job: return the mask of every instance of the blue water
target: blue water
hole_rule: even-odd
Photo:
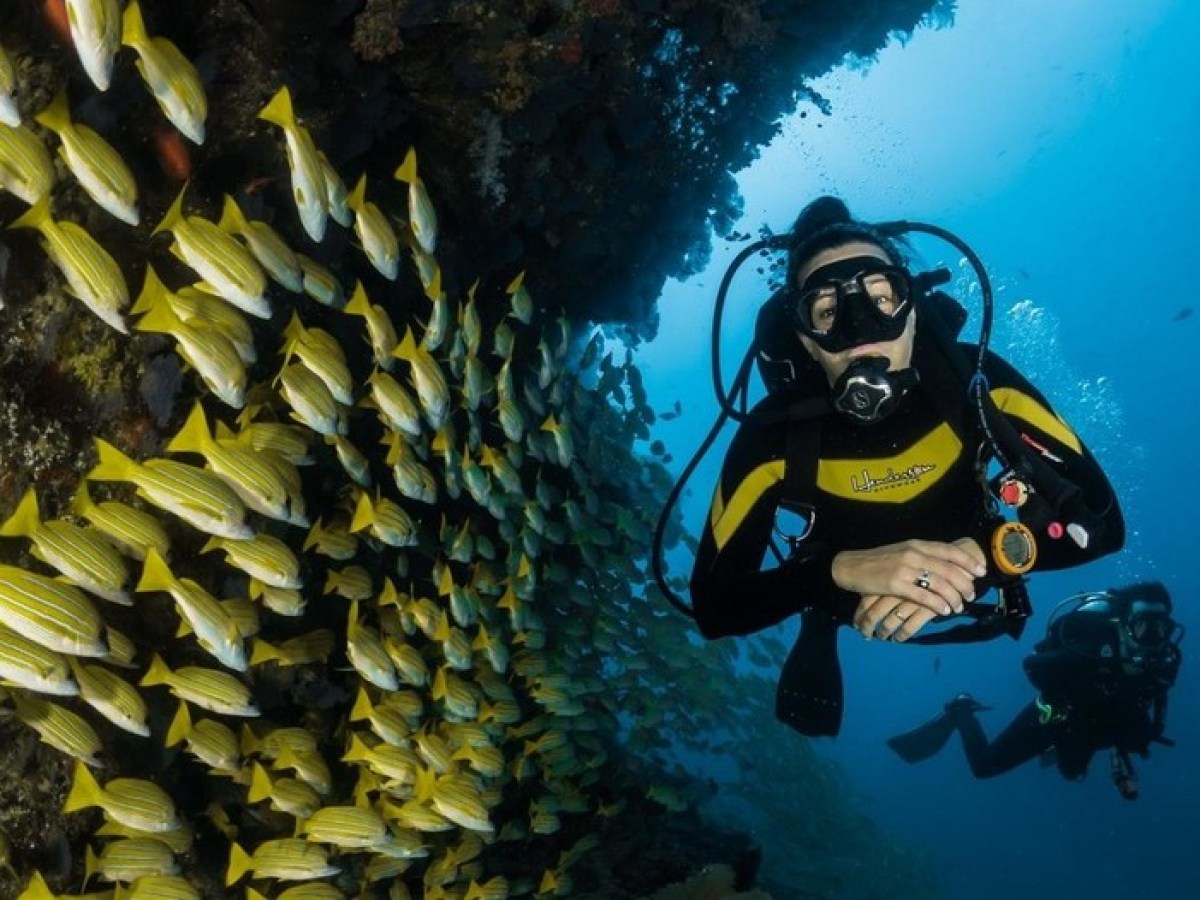
[[[847,769],[869,816],[935,854],[946,896],[956,898],[1168,898],[1200,896],[1200,703],[1200,625],[1196,514],[1200,493],[1200,384],[1195,363],[1200,332],[1200,165],[1200,82],[1193,62],[1200,35],[1200,5],[1190,0],[960,0],[954,26],[892,44],[873,64],[840,70],[816,85],[834,104],[829,119],[814,111],[787,122],[781,136],[739,180],[747,203],[740,231],[785,230],[803,205],[821,192],[841,194],[862,219],[908,218],[934,222],[959,233],[982,255],[998,287],[995,348],[1020,366],[1082,434],[1119,488],[1130,529],[1127,550],[1083,569],[1037,576],[1032,587],[1038,612],[1022,641],[938,650],[866,643],[848,632],[841,637],[849,707],[842,735],[820,747]],[[1034,763],[991,782],[972,779],[956,743],[934,761],[907,767],[892,756],[883,739],[926,718],[956,691],[969,690],[996,708],[983,720],[993,735],[1033,695],[1019,668],[1059,598],[1144,578],[1161,578],[1174,594],[1178,616],[1192,632],[1170,710],[1168,734],[1179,742],[1140,764],[1142,799],[1125,803],[1109,781],[1106,754],[1097,757],[1087,780],[1076,784]],[[709,313],[719,276],[740,245],[718,245],[710,271],[665,291],[661,336],[639,354],[651,396],[665,409],[678,396],[685,414],[660,430],[681,465],[716,414],[708,384]],[[723,356],[730,371],[743,352],[764,284],[747,267],[732,290]],[[698,531],[721,454],[720,445],[698,473],[684,510]],[[943,247],[921,244],[931,262],[957,260]]]

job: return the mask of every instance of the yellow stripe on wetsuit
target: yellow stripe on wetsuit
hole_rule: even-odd
[[[721,550],[741,525],[758,500],[775,484],[783,480],[785,469],[785,460],[777,459],[756,467],[739,484],[726,504],[719,488],[715,496],[710,513],[710,524],[717,550]]]
[[[1014,388],[1001,387],[991,390],[990,395],[1000,411],[1008,415],[1021,419],[1070,449],[1078,455],[1082,455],[1082,445],[1078,438],[1062,420],[1030,396]]]
[[[964,449],[961,442],[948,423],[943,423],[897,456],[889,458],[819,460],[816,483],[820,490],[837,497],[865,502],[904,503],[918,496],[941,479],[958,459]],[[718,553],[738,530],[755,505],[768,490],[784,478],[785,460],[773,460],[757,467],[735,488],[727,503],[718,489],[710,513],[710,525]],[[1078,453],[1083,453],[1080,441],[1064,422],[1032,397],[1014,388],[995,388],[989,393],[1000,411],[1024,421]]]

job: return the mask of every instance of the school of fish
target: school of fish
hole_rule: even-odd
[[[165,334],[194,379],[181,424],[161,455],[137,459],[102,435],[67,516],[44,519],[35,486],[0,516],[2,547],[24,547],[40,566],[0,566],[0,678],[16,717],[76,763],[64,810],[101,809],[100,850],[88,849],[85,876],[119,884],[118,897],[199,897],[186,865],[195,827],[152,778],[105,774],[107,728],[175,748],[207,772],[209,820],[227,839],[225,883],[296,882],[275,897],[342,898],[348,872],[364,891],[380,884],[392,898],[475,900],[571,895],[573,866],[599,842],[594,827],[563,825],[612,817],[623,802],[601,779],[615,735],[625,731],[632,749],[660,749],[666,733],[707,734],[730,699],[724,687],[694,705],[670,697],[673,677],[703,681],[729,659],[688,640],[652,596],[645,559],[666,471],[629,453],[654,419],[630,353],[618,360],[598,332],[585,341],[562,316],[537,306],[520,273],[454,298],[442,287],[436,208],[409,148],[394,171],[409,200],[402,215],[375,204],[365,174],[350,192],[304,125],[285,86],[264,99],[260,119],[276,127],[299,228],[320,243],[333,223],[349,230],[374,275],[343,286],[335,272],[292,248],[275,226],[249,218],[228,194],[215,220],[189,209],[206,204],[183,189],[144,239],[166,240],[193,280],[171,287],[148,262],[139,290],[131,292],[118,261],[85,229],[54,212],[54,143],[65,169],[98,207],[132,229],[142,222],[137,179],[105,137],[73,120],[66,88],[30,117],[18,70],[0,35],[0,187],[29,205],[8,227],[34,230],[69,294],[127,343]],[[169,124],[196,146],[204,144],[207,103],[198,71],[168,39],[150,33],[136,0],[65,0],[78,63],[99,92],[132,63]],[[289,719],[262,708],[255,688],[307,668],[345,689],[346,702],[332,729],[307,728],[302,704]],[[119,623],[153,598],[169,598],[176,639],[165,647],[141,645]],[[147,702],[162,704],[165,690],[176,710],[165,733],[153,729]],[[687,801],[665,783],[647,794],[665,809],[686,809]],[[54,897],[35,871],[22,897]]]

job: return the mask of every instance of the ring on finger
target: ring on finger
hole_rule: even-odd
[[[931,572],[927,569],[922,569],[916,579],[914,579],[914,585],[923,590],[930,590],[931,586]]]

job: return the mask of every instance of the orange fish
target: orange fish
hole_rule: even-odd
[[[179,132],[171,127],[159,127],[154,133],[153,143],[155,155],[163,172],[169,177],[179,182],[188,181],[192,172],[192,164],[189,150]]]
[[[70,31],[69,18],[65,0],[45,0],[43,7],[43,16],[48,26],[60,44],[66,47],[74,46]]]

